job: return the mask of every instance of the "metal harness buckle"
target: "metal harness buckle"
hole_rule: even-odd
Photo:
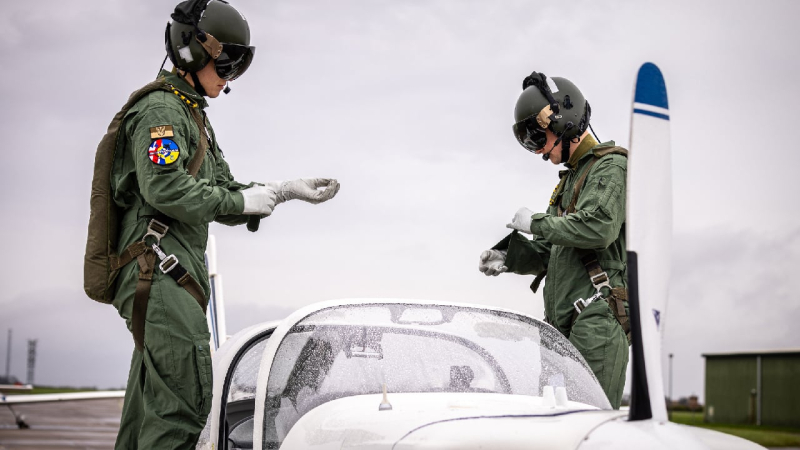
[[[603,298],[601,293],[599,291],[594,295],[585,300],[580,298],[573,303],[573,305],[578,314],[580,314],[587,307],[593,302],[599,299]]]
[[[148,236],[152,236],[156,238],[156,244],[160,244],[160,240],[165,236],[169,228],[170,227],[155,219],[151,219],[150,223],[148,225],[147,231],[142,240],[144,242]]]
[[[590,280],[593,285],[598,293],[599,294],[602,287],[607,287],[611,290],[610,280],[606,272],[604,271],[594,276],[590,276]]]
[[[179,261],[175,255],[171,253],[168,257],[163,251],[157,244],[153,244],[152,247],[160,260],[159,269],[165,274],[169,273],[173,269],[178,266]]]

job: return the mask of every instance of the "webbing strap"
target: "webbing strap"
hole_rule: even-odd
[[[132,332],[136,349],[143,351],[145,324],[146,316],[156,257],[155,251],[147,247],[137,258],[140,267],[139,276],[135,291],[131,321]]]
[[[581,190],[586,179],[592,168],[601,158],[595,156],[588,164],[581,176],[577,181],[573,189],[573,195],[569,205],[566,211],[567,214],[571,214],[576,211],[576,207]]]
[[[575,212],[580,193],[585,181],[594,165],[603,157],[610,154],[619,154],[627,157],[627,151],[621,147],[610,147],[599,150],[594,153],[593,159],[589,162],[581,176],[577,181],[573,189],[573,196],[566,211],[567,214],[571,214]],[[560,205],[559,202],[559,215],[561,215]]]
[[[117,270],[126,265],[143,253],[144,253],[148,246],[142,241],[138,241],[128,246],[119,256],[112,256],[110,261],[111,269],[113,270]]]
[[[627,301],[627,293],[625,288],[612,288],[612,294],[605,299],[609,306],[615,318],[620,325],[627,338],[629,343],[631,342],[631,333],[629,317],[625,309],[625,304]],[[581,314],[577,310],[573,310],[573,314],[571,323],[573,327]]]
[[[547,273],[546,269],[537,275],[534,280],[530,286],[530,288],[534,294],[537,292],[543,279],[545,278],[547,274]]]
[[[209,144],[205,134],[205,129],[204,115],[195,108],[189,108],[189,111],[198,128],[199,134],[199,143],[192,158],[189,163],[187,170],[192,177],[196,177],[204,160],[206,152],[209,147]]]
[[[156,261],[156,254],[152,248],[147,247],[136,257],[140,267],[139,278],[136,286],[131,320],[132,324],[132,332],[136,348],[142,351],[144,343],[146,316]],[[196,300],[205,314],[207,306],[203,289],[182,265],[176,263],[172,270],[167,273]]]

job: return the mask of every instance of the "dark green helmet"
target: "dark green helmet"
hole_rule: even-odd
[[[563,142],[566,147],[571,140],[580,136],[588,129],[591,112],[591,108],[581,92],[570,80],[558,77],[548,78],[543,74],[534,72],[523,81],[523,91],[516,104],[514,113],[515,123],[513,127],[515,135],[522,146],[532,152],[543,148],[546,138],[543,130],[548,129],[558,137],[558,142]]]
[[[214,60],[218,76],[226,80],[232,80],[242,75],[248,68],[252,60],[255,48],[250,45],[250,29],[245,17],[233,7],[223,0],[188,0],[177,5],[172,16],[173,22],[167,25],[165,40],[169,58],[175,67],[193,74],[206,66],[210,60]]]

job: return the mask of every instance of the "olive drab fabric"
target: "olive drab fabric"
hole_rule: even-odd
[[[238,191],[251,186],[234,181],[205,113],[206,102],[191,86],[174,74],[164,71],[160,74],[172,89],[154,91],[142,97],[124,115],[110,177],[112,202],[120,210],[116,252],[121,251],[142,240],[152,218],[167,217],[169,229],[158,245],[166,255],[173,255],[197,282],[207,302],[209,292],[207,272],[204,262],[209,222],[215,221],[229,225],[245,224],[251,216],[243,215],[243,197]],[[141,270],[140,264],[150,265],[152,258],[151,254],[120,267],[112,302],[133,333],[137,285],[143,272],[152,277],[146,309],[137,313],[145,316],[141,349],[134,348],[120,429],[115,448],[193,448],[205,423],[211,403],[211,370],[208,327],[202,306],[192,294],[156,266],[153,271]],[[190,172],[190,166],[200,150],[205,153],[194,177]]]
[[[109,126],[96,151],[90,203],[90,217],[84,261],[84,289],[89,297],[103,303],[110,303],[119,269],[140,255],[144,249],[133,245],[116,252],[119,226],[119,210],[111,200],[111,187],[110,178],[121,126],[131,107],[146,95],[157,90],[164,90],[176,93],[175,88],[167,83],[165,77],[161,77],[131,94],[123,108],[117,113]],[[187,168],[189,174],[195,177],[201,165],[209,143],[202,139],[198,144],[201,151],[195,153]],[[151,130],[151,138],[173,136],[172,126],[162,126]],[[190,110],[193,119],[199,130],[203,128],[203,116],[195,110]]]
[[[537,275],[532,288],[534,292],[546,273],[546,280],[543,294],[546,319],[576,346],[592,369],[615,409],[620,406],[628,357],[628,343],[626,335],[606,301],[595,301],[580,313],[573,324],[574,302],[579,299],[587,299],[596,293],[580,257],[582,248],[592,250],[597,254],[597,262],[608,275],[611,287],[627,289],[625,233],[625,205],[627,157],[616,149],[613,141],[599,144],[588,135],[574,152],[583,154],[574,167],[560,172],[560,180],[553,193],[546,213],[537,213],[532,216],[531,232],[534,236],[531,240],[515,231],[493,248],[507,250],[506,266],[511,273]],[[576,186],[581,177],[585,177],[575,204],[570,208]]]
[[[144,96],[156,90],[168,90],[165,80],[160,77],[132,94],[126,103],[116,115],[109,126],[96,151],[90,202],[90,216],[84,262],[84,289],[89,297],[99,302],[110,303],[118,270],[115,263],[119,258],[117,251],[117,241],[119,226],[118,208],[112,203],[110,177],[121,125],[130,108]]]

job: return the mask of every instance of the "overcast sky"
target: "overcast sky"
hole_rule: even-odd
[[[800,157],[792,136],[800,115],[798,1],[541,2],[535,1],[237,1],[231,2],[247,16],[257,50],[253,65],[227,95],[212,101],[208,113],[235,177],[244,182],[318,176],[339,178],[342,188],[335,200],[316,206],[298,202],[281,205],[256,234],[215,224],[231,333],[258,321],[281,318],[298,307],[325,299],[369,296],[438,299],[510,307],[542,318],[542,299],[528,290],[532,278],[512,275],[487,278],[477,271],[478,255],[506,235],[505,225],[520,206],[544,211],[559,169],[520,148],[512,135],[513,109],[523,78],[533,70],[568,78],[580,86],[593,108],[593,126],[601,139],[627,146],[633,85],[638,67],[647,60],[657,63],[665,75],[670,101],[674,183],[674,249],[672,286],[664,349],[675,354],[675,397],[703,393],[703,352],[800,348],[796,322],[800,315],[795,272],[800,265],[800,207],[795,190]],[[82,268],[94,151],[110,120],[131,92],[154,78],[163,57],[163,30],[174,5],[163,1],[98,0],[3,2],[0,12],[0,55],[5,75],[0,86],[0,130],[6,150],[1,170],[3,259],[0,263],[0,354],[5,355],[6,329],[14,328],[12,374],[25,379],[25,339],[39,338],[36,383],[121,387],[126,381],[133,341],[113,307],[90,301],[82,292]]]

